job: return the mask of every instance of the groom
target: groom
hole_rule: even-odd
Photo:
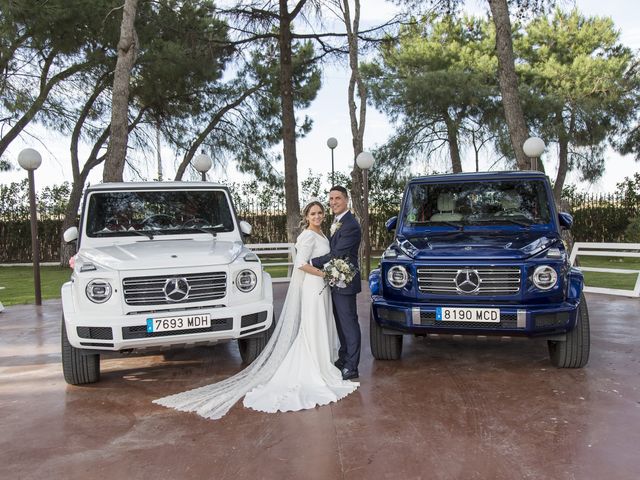
[[[343,186],[333,186],[330,191],[329,205],[335,216],[331,229],[330,246],[330,253],[321,257],[311,259],[313,266],[321,269],[323,265],[333,258],[341,258],[346,259],[358,269],[352,282],[343,288],[332,287],[333,311],[340,343],[339,357],[335,364],[341,371],[343,380],[359,378],[358,367],[361,344],[361,335],[356,306],[356,296],[361,290],[361,279],[358,264],[358,251],[361,240],[361,231],[359,223],[348,209],[348,192]]]

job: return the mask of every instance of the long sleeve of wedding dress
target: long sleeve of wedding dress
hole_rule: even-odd
[[[335,333],[331,311],[328,289],[322,290],[323,282],[321,278],[308,275],[295,268],[281,313],[271,338],[263,351],[254,362],[241,372],[223,381],[155,400],[154,403],[186,412],[194,412],[206,418],[215,419],[221,418],[245,394],[245,405],[256,410],[273,412],[310,408],[337,400],[354,391],[359,384],[342,380],[339,371],[331,363],[332,337]],[[306,231],[298,237],[296,258],[302,262],[318,255],[318,251],[328,250],[328,240],[312,232]],[[322,310],[318,311],[318,301],[323,301]]]

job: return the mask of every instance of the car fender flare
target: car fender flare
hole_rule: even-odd
[[[584,277],[582,271],[577,268],[572,267],[569,271],[567,279],[568,286],[567,287],[567,300],[574,301],[577,303],[579,302],[584,286]]]

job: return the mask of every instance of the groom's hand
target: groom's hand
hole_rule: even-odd
[[[311,261],[312,265],[317,268],[322,269],[325,263],[327,263],[330,259],[332,254],[328,254],[320,257],[312,258]]]

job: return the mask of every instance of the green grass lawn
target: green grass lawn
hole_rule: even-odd
[[[637,274],[614,273],[592,272],[584,272],[586,286],[603,287],[628,290],[633,290],[637,279]],[[640,258],[616,257],[607,257],[578,255],[579,266],[585,267],[606,268],[634,270],[640,270]]]
[[[5,306],[21,304],[30,304],[35,302],[33,275],[33,271],[32,267],[21,266],[19,267],[0,267],[0,287],[6,287],[0,290],[0,300]],[[60,298],[60,291],[62,284],[69,280],[71,269],[67,267],[51,266],[41,266],[41,288],[42,300]]]

